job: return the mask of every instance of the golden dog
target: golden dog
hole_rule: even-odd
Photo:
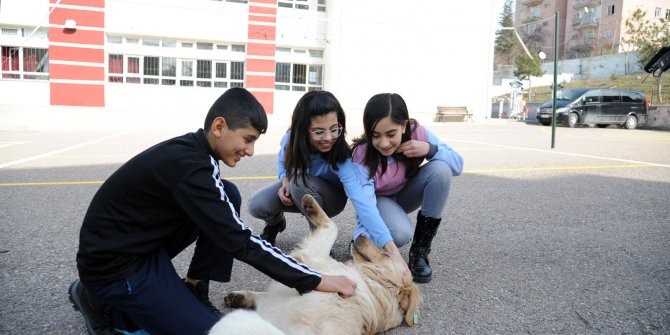
[[[406,270],[406,266],[375,246],[366,236],[360,236],[355,240],[351,249],[353,261],[344,263],[334,260],[329,254],[337,236],[337,228],[311,196],[305,195],[302,200],[303,212],[310,223],[317,228],[290,254],[296,259],[325,274],[346,276],[358,284],[354,296],[344,299],[337,294],[314,291],[300,296],[296,291],[277,282],[273,282],[266,292],[235,291],[228,293],[225,299],[227,307],[255,309],[257,314],[236,311],[227,315],[212,328],[210,335],[237,334],[327,334],[331,335],[375,334],[402,325],[403,318],[409,326],[413,326],[418,315],[418,308],[421,298],[420,292],[413,282],[410,272]],[[263,324],[262,320],[268,321],[271,325]]]

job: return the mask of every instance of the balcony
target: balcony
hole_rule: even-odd
[[[598,27],[600,19],[598,16],[592,15],[585,15],[587,16],[583,16],[580,20],[573,21],[573,27],[575,27],[575,29],[580,30],[587,28],[594,28]]]
[[[537,28],[533,30],[525,33],[525,39],[529,41],[539,41],[543,40],[544,35],[543,34],[542,29]]]
[[[527,6],[533,6],[538,5],[544,2],[544,0],[522,0],[521,3],[522,5]]]
[[[593,7],[597,6],[601,4],[601,1],[599,0],[578,0],[574,2],[573,7],[575,9],[580,9],[584,7]]]
[[[571,49],[589,49],[595,46],[596,44],[596,38],[594,37],[585,37],[577,39],[571,41]]]
[[[532,15],[527,17],[523,19],[522,18],[522,23],[529,23],[540,20],[543,18],[539,15]]]

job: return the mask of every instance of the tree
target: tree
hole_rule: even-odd
[[[647,11],[637,8],[625,21],[626,31],[626,35],[623,39],[623,42],[633,46],[639,53],[638,64],[643,68],[661,47],[670,45],[670,21],[666,19],[661,18],[657,21],[653,22],[645,18]],[[661,78],[657,77],[656,83],[657,89],[657,102],[661,103],[661,95],[662,89]]]
[[[516,64],[516,68],[513,73],[519,80],[528,80],[529,84],[529,96],[528,100],[530,101],[532,94],[531,76],[540,77],[545,73],[542,69],[541,65],[541,61],[538,55],[533,55],[532,59],[531,57],[524,53],[517,59]]]
[[[512,64],[519,52],[519,45],[513,30],[509,29],[504,30],[500,29],[496,31],[495,47],[494,50],[495,54],[494,56],[496,65],[503,64]],[[499,23],[501,27],[514,27],[514,14],[512,8],[513,0],[506,0],[503,7],[503,10],[500,15]]]

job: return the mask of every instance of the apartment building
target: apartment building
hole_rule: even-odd
[[[670,1],[666,0],[566,0],[553,1],[547,0],[516,0],[516,17],[515,24],[525,43],[534,51],[542,51],[553,56],[553,18],[554,12],[560,12],[559,33],[559,59],[575,58],[626,51],[629,47],[622,43],[622,38],[625,33],[625,21],[635,10],[639,8],[647,12],[646,18],[651,20],[670,19]]]
[[[438,105],[468,106],[476,114],[485,115],[488,110],[488,80],[491,76],[496,12],[492,2],[482,7],[438,0],[415,3],[383,1],[267,0],[1,0],[0,5],[0,46],[2,50],[2,66],[0,70],[0,105],[71,106],[102,107],[111,110],[153,110],[202,112],[228,87],[245,87],[259,99],[269,114],[290,114],[300,96],[309,90],[329,90],[336,94],[347,110],[361,110],[369,97],[380,92],[395,92],[404,96],[415,116],[434,114]]]

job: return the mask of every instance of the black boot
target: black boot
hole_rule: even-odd
[[[425,217],[419,212],[417,216],[417,222],[409,253],[409,267],[413,277],[413,280],[418,283],[426,283],[431,281],[432,277],[432,269],[430,268],[428,256],[431,250],[431,244],[441,222],[441,218],[437,219],[433,218]]]
[[[260,238],[275,246],[277,234],[285,230],[286,226],[286,221],[283,215],[280,222],[276,224],[270,225],[266,223],[266,225],[261,233]]]
[[[218,316],[222,316],[222,314],[212,303],[209,298],[209,280],[202,280],[198,281],[195,285],[188,282],[184,279],[184,283],[193,294],[209,309]]]

